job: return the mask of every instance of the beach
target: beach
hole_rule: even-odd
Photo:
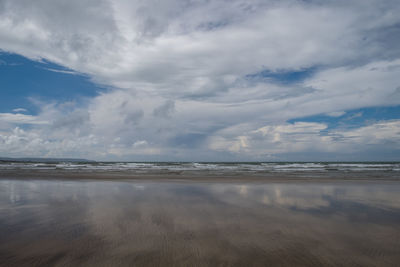
[[[19,169],[4,169],[0,170],[0,266],[343,266],[398,266],[400,259],[400,185],[397,172],[368,171],[323,173],[318,171],[248,173],[189,170],[179,172],[153,171],[142,173],[118,170]]]
[[[400,0],[330,0],[142,0],[30,1],[0,0],[0,267],[258,267],[400,267],[400,14]]]

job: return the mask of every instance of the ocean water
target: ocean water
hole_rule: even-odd
[[[283,163],[273,162],[239,162],[235,163],[191,162],[0,162],[0,170],[66,170],[89,171],[127,171],[139,173],[154,172],[189,172],[194,171],[218,173],[262,173],[307,172],[388,172],[395,174],[400,173],[400,162],[287,162]]]

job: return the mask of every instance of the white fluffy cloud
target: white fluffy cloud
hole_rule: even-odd
[[[46,59],[90,76],[94,82],[103,84],[113,88],[87,101],[85,107],[67,103],[52,103],[44,105],[37,116],[7,113],[0,114],[1,153],[10,155],[81,156],[99,159],[121,158],[128,159],[139,159],[143,156],[156,159],[233,159],[246,153],[245,159],[273,154],[307,151],[337,152],[340,148],[350,152],[360,150],[368,142],[379,144],[389,141],[398,144],[396,123],[383,139],[377,138],[385,131],[375,123],[358,130],[355,144],[348,145],[350,131],[344,130],[323,135],[325,125],[308,123],[286,124],[289,119],[319,114],[327,114],[334,117],[344,115],[346,110],[363,107],[400,105],[400,52],[399,1],[358,0],[348,1],[246,1],[242,0],[186,1],[93,1],[17,1],[1,0],[0,5],[0,50],[21,54],[35,60]],[[295,82],[282,82],[264,78],[256,74],[266,70],[274,74],[313,69],[315,74]],[[373,139],[369,131],[377,133]]]
[[[48,124],[48,122],[44,120],[41,120],[34,116],[30,115],[23,114],[19,113],[0,113],[0,121],[4,123],[4,122],[8,123],[19,124]]]
[[[296,153],[301,152],[305,153],[312,152],[349,153],[360,152],[360,146],[365,146],[369,149],[390,149],[388,150],[400,149],[400,120],[379,122],[366,126],[354,129],[338,129],[326,131],[327,125],[322,123],[300,122],[292,124],[286,124],[266,126],[260,128],[254,131],[248,132],[243,135],[230,137],[231,138],[218,137],[210,138],[210,148],[217,150],[226,150],[263,157],[270,155],[286,153]]]

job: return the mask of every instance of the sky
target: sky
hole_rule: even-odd
[[[111,161],[400,161],[400,15],[400,2],[396,0],[186,0],[68,0],[0,0],[0,157],[67,157]]]

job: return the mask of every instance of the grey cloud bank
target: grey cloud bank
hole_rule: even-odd
[[[34,60],[49,60],[91,77],[92,81],[113,88],[79,105],[72,103],[41,103],[41,111],[37,116],[22,114],[22,110],[0,114],[0,154],[7,156],[81,157],[95,159],[154,160],[266,160],[295,159],[298,154],[308,154],[318,160],[319,155],[347,155],[368,153],[376,155],[375,161],[400,159],[400,118],[373,122],[358,128],[345,128],[329,129],[325,123],[308,122],[286,123],[290,119],[320,114],[330,114],[334,118],[351,109],[400,105],[400,50],[398,45],[400,38],[400,5],[398,1],[357,0],[349,1],[216,1],[45,1],[15,1],[1,0],[0,5],[0,49],[25,56]],[[274,73],[303,71],[312,68],[314,73],[302,79],[281,83],[255,75],[266,71]]]

